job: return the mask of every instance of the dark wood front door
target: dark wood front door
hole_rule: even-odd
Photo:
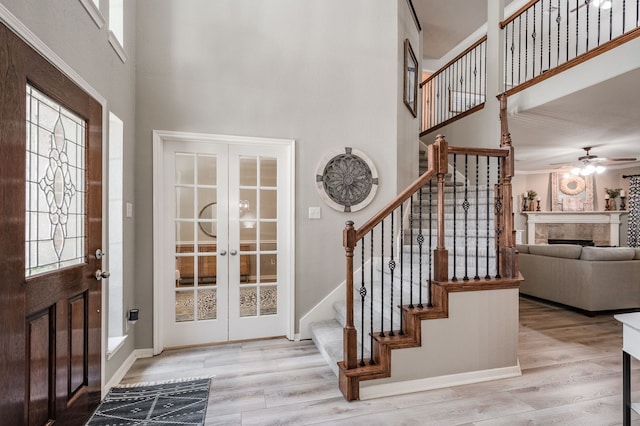
[[[102,157],[102,107],[98,103],[6,27],[0,24],[0,387],[0,425],[83,424],[100,400],[101,284],[93,275],[102,265],[96,254],[102,239],[101,171]]]

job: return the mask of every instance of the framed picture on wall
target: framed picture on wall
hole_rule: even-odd
[[[404,82],[403,99],[405,104],[415,118],[417,116],[417,98],[418,90],[417,92],[418,84],[418,62],[408,39],[405,39],[404,46]]]
[[[551,174],[552,184],[552,211],[594,211],[593,194],[593,176],[578,176],[562,172],[555,172]]]

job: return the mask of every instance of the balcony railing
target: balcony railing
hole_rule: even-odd
[[[503,90],[508,96],[620,45],[640,35],[640,0],[535,0],[529,2],[500,24],[504,46],[503,66],[504,76]],[[486,84],[487,38],[484,36],[421,83],[423,107],[421,121],[421,135],[433,132],[439,128],[483,108],[486,97]]]
[[[479,40],[439,70],[426,79],[421,83],[423,108],[422,113],[421,133],[431,132],[447,124],[455,119],[483,108],[486,96],[486,35]]]
[[[537,0],[528,3],[513,15],[501,23],[504,43],[504,91],[509,95],[578,64],[592,57],[611,49],[640,34],[638,30],[640,19],[640,0]]]

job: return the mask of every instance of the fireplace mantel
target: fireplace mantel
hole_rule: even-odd
[[[610,245],[614,246],[618,246],[620,242],[619,237],[620,216],[629,212],[625,211],[575,211],[571,212],[561,211],[540,212],[534,211],[522,212],[527,215],[527,239],[529,244],[535,244],[535,228],[536,224],[557,224],[570,223],[574,224],[578,223],[591,224],[610,224]]]

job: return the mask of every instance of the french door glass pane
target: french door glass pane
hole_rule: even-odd
[[[84,120],[34,88],[27,84],[26,93],[26,127],[27,141],[26,159],[25,276],[32,276],[85,262],[85,201],[86,197],[85,184],[85,148],[86,124]]]
[[[212,320],[217,318],[217,255],[216,251],[217,219],[218,206],[217,201],[217,157],[213,155],[182,153],[175,153],[175,194],[176,288],[175,293],[176,307],[175,318],[176,322]]]
[[[240,210],[238,227],[241,243],[241,250],[244,254],[245,263],[241,263],[241,269],[245,268],[248,273],[245,278],[241,279],[240,288],[240,316],[244,317],[277,314],[277,205],[277,159],[268,157],[241,156],[240,161],[240,186],[239,190]]]

